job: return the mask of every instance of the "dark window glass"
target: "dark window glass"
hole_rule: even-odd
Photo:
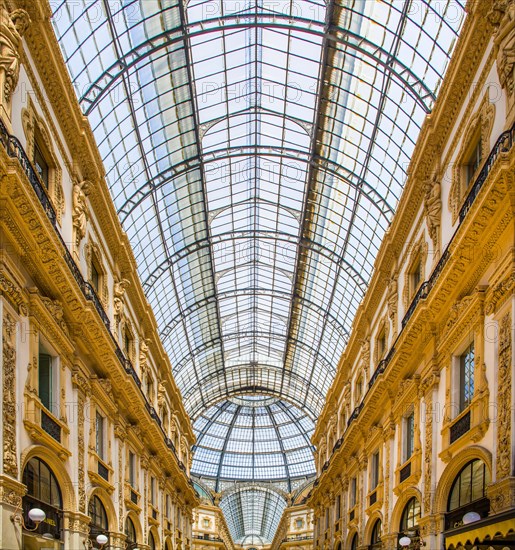
[[[351,546],[351,550],[357,550],[358,544],[358,538],[357,534],[355,534],[352,539]]]
[[[126,527],[125,534],[127,538],[127,543],[133,543],[137,542],[136,539],[136,532],[134,524],[132,520],[128,517],[126,520]]]
[[[49,167],[36,140],[34,143],[34,166],[38,174],[46,188],[48,189],[49,185]]]
[[[91,527],[95,532],[99,532],[104,533],[108,531],[108,525],[107,514],[104,506],[101,500],[95,495],[90,499],[89,508],[89,515],[91,519]]]
[[[149,534],[149,544],[150,550],[154,550],[156,549],[155,540],[153,535],[151,531]]]
[[[470,184],[479,167],[481,163],[482,152],[481,143],[481,139],[479,138],[475,146],[467,163],[466,170],[466,182],[467,186]]]
[[[60,489],[57,480],[52,472],[45,462],[37,458],[31,458],[27,464],[23,473],[23,482],[27,487],[27,495],[28,495],[40,501],[60,509],[62,508],[62,501]]]
[[[466,464],[454,481],[450,493],[448,503],[448,511],[452,511],[482,498],[486,496],[485,488],[489,481],[489,476],[485,464],[481,461],[477,459]]]
[[[418,500],[414,497],[409,500],[404,509],[402,515],[400,527],[400,531],[403,532],[414,529],[418,524],[420,518],[421,512],[420,504]]]
[[[371,483],[371,488],[372,490],[376,488],[379,482],[379,451],[372,456],[372,462]]]
[[[96,451],[99,457],[103,460],[105,460],[105,419],[97,410],[96,415]]]
[[[39,362],[38,387],[39,397],[44,407],[49,410],[52,410],[53,396],[53,386],[52,382],[53,378],[52,367],[52,358],[50,355],[43,353],[39,353]]]
[[[99,291],[99,277],[100,279],[99,273],[94,263],[92,263],[91,268],[91,283],[93,287],[98,294]]]
[[[406,438],[405,445],[406,453],[405,460],[408,460],[412,456],[414,449],[414,412],[406,418]]]
[[[474,344],[472,343],[466,351],[460,356],[460,412],[467,408],[471,401],[474,393]]]
[[[371,544],[376,544],[380,542],[381,528],[381,521],[379,520],[378,519],[374,525],[371,536]]]

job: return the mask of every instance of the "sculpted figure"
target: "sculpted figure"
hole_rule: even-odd
[[[87,214],[87,208],[86,197],[89,187],[89,182],[83,180],[82,182],[73,184],[73,225],[76,230],[76,241],[78,245],[85,236],[86,232]]]
[[[426,181],[424,208],[426,215],[428,230],[434,246],[436,247],[438,242],[438,235],[440,226],[441,206],[441,185],[436,176]]]
[[[10,13],[3,7],[0,7],[0,70],[4,72],[3,87],[4,101],[9,102],[18,82],[20,65],[20,54],[22,38],[27,29],[30,24],[30,19],[28,13],[22,9],[17,9]]]

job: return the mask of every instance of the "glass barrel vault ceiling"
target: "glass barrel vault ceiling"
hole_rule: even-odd
[[[402,193],[406,168],[424,118],[430,111],[464,17],[463,0],[228,0],[56,0],[52,2],[54,27],[83,111],[88,116],[105,164],[107,179],[121,222],[133,245],[141,281],[152,306],[187,410],[195,421],[232,396],[260,393],[286,400],[315,421],[323,405],[356,310],[370,280],[377,251]]]

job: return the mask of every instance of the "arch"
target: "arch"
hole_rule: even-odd
[[[128,534],[127,531],[128,521],[131,521],[135,531],[136,537],[136,542],[142,542],[143,538],[143,534],[140,522],[138,517],[135,512],[129,511],[126,516],[124,523],[124,533]]]
[[[335,542],[335,544],[334,549],[337,550],[342,550],[342,542],[340,541],[339,541]]]
[[[164,550],[172,550],[173,548],[172,542],[172,538],[169,534],[165,539],[164,544]]]
[[[156,526],[152,526],[149,530],[147,538],[147,543],[150,549],[151,550],[152,550],[151,540],[151,536],[152,537],[154,544],[154,546],[155,550],[161,550],[161,543],[158,530]]]
[[[29,447],[22,453],[21,460],[21,471],[23,472],[28,462],[32,458],[38,458],[44,461],[51,470],[56,478],[60,488],[63,508],[64,511],[75,511],[77,507],[74,489],[75,486],[72,481],[62,462],[52,450],[40,445],[34,445]]]
[[[353,530],[349,530],[349,532],[347,536],[347,543],[345,547],[345,548],[349,548],[351,550],[357,550],[357,549],[359,545],[359,537],[358,533],[356,529],[351,529]]]
[[[109,531],[117,531],[118,527],[118,520],[115,507],[113,502],[110,496],[104,488],[97,487],[89,491],[88,496],[88,513],[89,511],[89,503],[94,496],[98,497],[102,503],[105,509],[107,515],[107,519]]]
[[[364,540],[366,544],[372,544],[371,539],[374,529],[376,526],[378,521],[380,521],[382,527],[383,521],[383,515],[379,510],[375,510],[370,516],[367,522],[364,533]]]
[[[437,513],[447,513],[447,501],[451,487],[456,477],[466,463],[474,459],[479,459],[484,462],[491,478],[492,476],[492,456],[490,451],[481,446],[475,445],[465,449],[460,452],[449,462],[441,476],[435,494],[434,511]]]
[[[421,505],[423,501],[421,491],[416,487],[412,486],[404,489],[396,502],[391,515],[391,531],[395,532],[399,531],[400,527],[401,520],[403,512],[407,504],[412,498],[416,498]],[[429,513],[426,509],[425,514]]]

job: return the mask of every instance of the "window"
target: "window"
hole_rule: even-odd
[[[46,463],[38,458],[31,458],[28,462],[23,473],[23,483],[27,488],[27,495],[41,502],[62,510],[62,501],[61,492],[56,477]]]
[[[106,457],[105,449],[106,433],[105,424],[106,418],[97,410],[95,419],[96,439],[96,452],[98,456],[101,460],[105,461]]]
[[[155,506],[156,504],[156,481],[154,477],[150,477],[150,500],[152,505]]]
[[[208,518],[204,518],[203,521],[203,527],[205,528],[209,528],[210,524],[210,520]]]
[[[93,543],[95,541],[98,534],[104,534],[108,536],[108,530],[109,532],[107,514],[104,505],[98,496],[94,495],[90,500],[89,505],[89,515],[91,520],[90,527],[90,538]]]
[[[480,500],[486,496],[486,486],[489,482],[489,476],[485,464],[480,460],[476,459],[466,464],[455,479],[451,488],[448,504],[448,511],[452,511],[456,509],[461,508],[473,502]]]
[[[467,187],[470,185],[481,163],[482,153],[481,136],[477,136],[475,144],[467,161],[465,164],[465,182]]]
[[[407,461],[412,455],[414,451],[414,412],[413,412],[404,419],[404,461]]]
[[[62,535],[61,527],[62,525],[62,497],[59,485],[54,474],[45,462],[38,458],[34,457],[28,461],[23,472],[22,481],[27,488],[27,493],[23,496],[22,503],[23,513],[28,529],[35,529],[38,535],[49,533],[56,539],[60,539]],[[39,508],[44,510],[47,519],[36,528],[36,525],[27,517],[27,511],[33,508]],[[28,548],[27,541],[23,540],[22,545],[23,548]]]
[[[152,402],[154,398],[154,383],[152,378],[149,374],[147,377],[147,395],[148,399]]]
[[[153,532],[149,532],[148,543],[149,541],[149,546],[150,550],[156,550],[156,546],[154,537],[152,533]]]
[[[100,275],[98,270],[95,264],[93,263],[92,262],[91,269],[91,284],[93,287],[96,293],[99,294],[100,288]]]
[[[125,534],[127,538],[126,543],[133,543],[137,542],[136,538],[136,532],[134,524],[131,518],[127,517],[126,522],[125,530]]]
[[[357,483],[356,477],[352,477],[350,481],[350,506],[351,508],[355,506],[356,504]]]
[[[330,513],[329,508],[326,508],[325,515],[325,529],[327,530],[329,527],[329,521]]]
[[[376,488],[379,482],[379,452],[377,452],[372,455],[371,468],[371,490],[377,489]]]
[[[128,463],[129,473],[129,483],[131,487],[135,488],[136,482],[136,457],[134,453],[130,451],[129,452],[129,459]]]
[[[422,281],[422,263],[420,258],[418,258],[412,267],[410,275],[411,275],[412,291],[412,296],[416,292]]]
[[[386,333],[384,329],[380,332],[380,333],[377,339],[377,357],[378,361],[382,359],[385,353],[386,349]]]
[[[405,507],[402,514],[400,526],[399,532],[403,533],[412,530],[416,529],[419,520],[421,515],[421,510],[419,501],[413,496],[408,502]]]
[[[355,389],[355,405],[358,405],[361,400],[363,389],[363,381],[361,375],[356,382]]]
[[[165,512],[166,518],[170,518],[170,497],[167,493],[165,503]]]
[[[339,520],[341,516],[341,497],[339,494],[336,498],[336,519]]]
[[[460,412],[467,408],[470,404],[474,393],[474,344],[472,343],[460,357],[460,372],[459,376],[460,394]]]
[[[304,524],[303,520],[301,519],[297,519],[296,522],[296,529],[299,530],[303,528]]]
[[[357,533],[353,536],[351,544],[351,550],[357,550],[358,546],[358,537]]]
[[[372,548],[379,548],[381,545],[381,520],[378,519],[375,523],[373,527],[370,542]]]
[[[36,171],[44,185],[46,189],[49,189],[49,166],[42,151],[42,148],[36,136],[35,137],[34,141],[33,160],[34,166]]]
[[[38,361],[38,394],[42,404],[47,410],[51,411],[54,415],[58,415],[58,396],[59,394],[57,385],[58,377],[57,358],[48,353],[44,347],[40,345]]]

